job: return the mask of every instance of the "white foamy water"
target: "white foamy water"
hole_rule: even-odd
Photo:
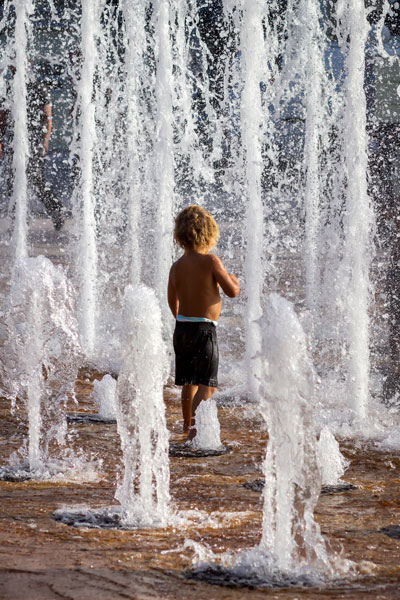
[[[221,557],[223,564],[222,577],[251,582],[255,585],[268,582],[273,586],[286,581],[289,585],[307,583],[314,585],[327,579],[350,573],[351,563],[328,550],[318,524],[314,518],[314,510],[320,493],[323,474],[321,467],[321,457],[324,451],[339,460],[340,453],[333,437],[327,429],[322,432],[323,449],[319,446],[316,416],[318,405],[315,386],[315,375],[308,349],[308,341],[292,304],[276,294],[271,294],[268,299],[265,313],[259,323],[262,342],[262,377],[259,383],[259,409],[265,421],[268,432],[268,441],[263,469],[265,477],[262,531],[261,541],[256,547],[235,554],[227,553]],[[324,457],[324,475],[332,480],[343,474]],[[196,567],[197,571],[212,569],[214,565],[204,564]],[[205,551],[203,560],[215,558]]]
[[[125,294],[123,315],[124,327],[121,349],[121,368],[118,380],[117,425],[122,447],[124,472],[115,496],[122,506],[122,522],[130,526],[145,527],[166,525],[169,517],[169,462],[168,453],[169,447],[163,396],[163,388],[167,366],[165,345],[162,339],[162,328],[161,311],[154,291],[143,285],[127,287]]]
[[[265,566],[285,572],[295,572],[305,568],[311,572],[328,574],[333,572],[334,557],[329,556],[319,527],[314,518],[313,513],[321,488],[321,473],[317,458],[317,435],[314,416],[315,408],[314,372],[307,349],[307,339],[291,304],[277,295],[271,295],[261,324],[263,344],[263,377],[260,388],[260,410],[266,422],[269,438],[264,466],[265,480],[262,537],[258,550],[269,558]]]
[[[321,431],[317,445],[317,460],[320,468],[321,474],[322,485],[334,485],[338,484],[345,471],[346,468],[350,462],[340,453],[339,445],[335,438],[330,431],[328,427],[325,426]]]
[[[212,398],[201,402],[196,411],[196,436],[191,442],[194,448],[216,450],[222,447],[220,436],[220,426],[218,418],[218,411],[216,401]]]
[[[154,287],[157,293],[161,307],[164,325],[170,337],[173,330],[173,322],[166,298],[166,290],[169,271],[173,256],[173,216],[176,209],[175,192],[173,140],[173,84],[172,35],[175,31],[176,26],[182,26],[174,10],[174,2],[167,3],[162,0],[155,0],[154,5],[155,49],[157,64],[155,82],[155,97],[156,103],[155,116],[155,129],[153,167],[156,180],[155,195],[157,199],[156,220],[156,253]]]
[[[107,374],[100,380],[95,380],[92,395],[92,397],[98,410],[99,416],[109,419],[115,417],[117,409],[117,382],[111,375]]]
[[[257,321],[262,315],[261,298],[264,279],[263,254],[263,245],[264,225],[261,182],[262,172],[262,146],[261,141],[262,125],[265,117],[261,105],[260,83],[263,79],[265,62],[263,19],[265,15],[262,3],[256,1],[252,3],[244,3],[241,30],[242,70],[243,86],[241,97],[241,133],[243,141],[243,151],[245,160],[246,220],[246,231],[247,247],[245,263],[245,269],[247,289],[247,302],[245,314],[247,383],[252,394],[256,396],[257,384],[261,374],[260,367],[260,355],[261,343]]]
[[[64,446],[66,433],[65,404],[68,398],[74,397],[74,389],[81,353],[74,303],[74,294],[70,283],[61,268],[57,268],[45,257],[40,256],[35,258],[26,258],[18,262],[15,269],[8,298],[5,307],[5,323],[8,330],[4,348],[5,353],[1,368],[5,394],[15,407],[17,399],[24,400],[28,416],[28,462],[30,471],[39,473],[46,470],[49,459],[49,444],[55,440],[60,447]]]
[[[343,119],[343,161],[347,201],[344,222],[346,237],[344,255],[344,267],[349,281],[343,300],[346,308],[344,317],[348,327],[348,396],[351,407],[359,419],[365,419],[368,412],[370,361],[369,349],[370,335],[369,307],[371,286],[369,278],[370,263],[372,255],[372,230],[374,222],[373,207],[368,193],[367,172],[368,161],[367,148],[368,139],[366,131],[366,100],[364,90],[365,50],[369,27],[364,0],[355,0],[347,5],[343,5],[339,31],[339,41],[346,57],[347,76],[344,83],[345,101]]]

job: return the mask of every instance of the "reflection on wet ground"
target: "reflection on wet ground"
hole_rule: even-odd
[[[262,421],[251,407],[228,405],[220,407],[221,438],[230,451],[218,456],[170,456],[171,493],[175,510],[186,515],[186,524],[158,530],[126,530],[71,527],[53,518],[56,510],[115,508],[114,493],[121,460],[118,434],[115,425],[96,422],[69,423],[70,444],[94,461],[99,475],[94,481],[0,482],[1,529],[0,534],[0,598],[7,600],[36,599],[116,600],[124,598],[191,598],[195,599],[290,598],[400,598],[400,540],[397,535],[400,523],[400,457],[391,453],[378,452],[372,443],[342,441],[341,450],[351,462],[344,479],[355,488],[332,490],[321,495],[317,508],[316,517],[331,547],[357,563],[358,574],[354,580],[332,582],[326,587],[262,589],[219,587],[187,578],[191,568],[211,551],[217,554],[228,551],[234,552],[254,546],[260,539],[262,499],[261,463],[263,459],[266,437]],[[26,433],[23,410],[12,418],[8,401],[2,400],[0,411],[1,436],[0,447],[2,465],[6,464],[11,454],[20,447]],[[176,448],[184,442],[181,434],[180,403],[173,388],[167,389],[165,395],[172,448]],[[76,388],[79,405],[70,404],[68,412],[93,414],[94,408],[90,395],[95,374],[82,371]],[[247,484],[258,481],[253,490]]]

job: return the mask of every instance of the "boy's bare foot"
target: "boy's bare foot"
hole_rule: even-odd
[[[192,425],[189,429],[187,436],[186,441],[191,441],[195,438],[197,434],[197,430],[196,430],[195,426]]]
[[[182,428],[182,432],[183,434],[188,435],[190,428],[190,423],[183,422]]]

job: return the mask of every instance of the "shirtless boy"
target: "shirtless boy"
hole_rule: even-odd
[[[176,324],[173,341],[176,359],[176,370],[175,385],[183,386],[181,396],[182,400],[183,428],[189,441],[196,436],[195,421],[195,412],[201,401],[211,398],[218,384],[217,377],[219,360],[216,327],[221,309],[220,287],[227,296],[233,298],[239,295],[240,289],[239,283],[235,275],[228,273],[217,256],[209,253],[218,241],[219,231],[217,224],[209,213],[199,206],[191,205],[180,212],[176,218],[174,235],[176,242],[184,249],[184,255],[172,265],[169,276],[168,289],[168,300],[169,306],[176,320]]]

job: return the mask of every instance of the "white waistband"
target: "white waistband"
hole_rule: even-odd
[[[189,317],[181,315],[176,315],[176,320],[180,322],[206,322],[211,323],[217,326],[217,321],[214,321],[210,319],[203,317]]]

